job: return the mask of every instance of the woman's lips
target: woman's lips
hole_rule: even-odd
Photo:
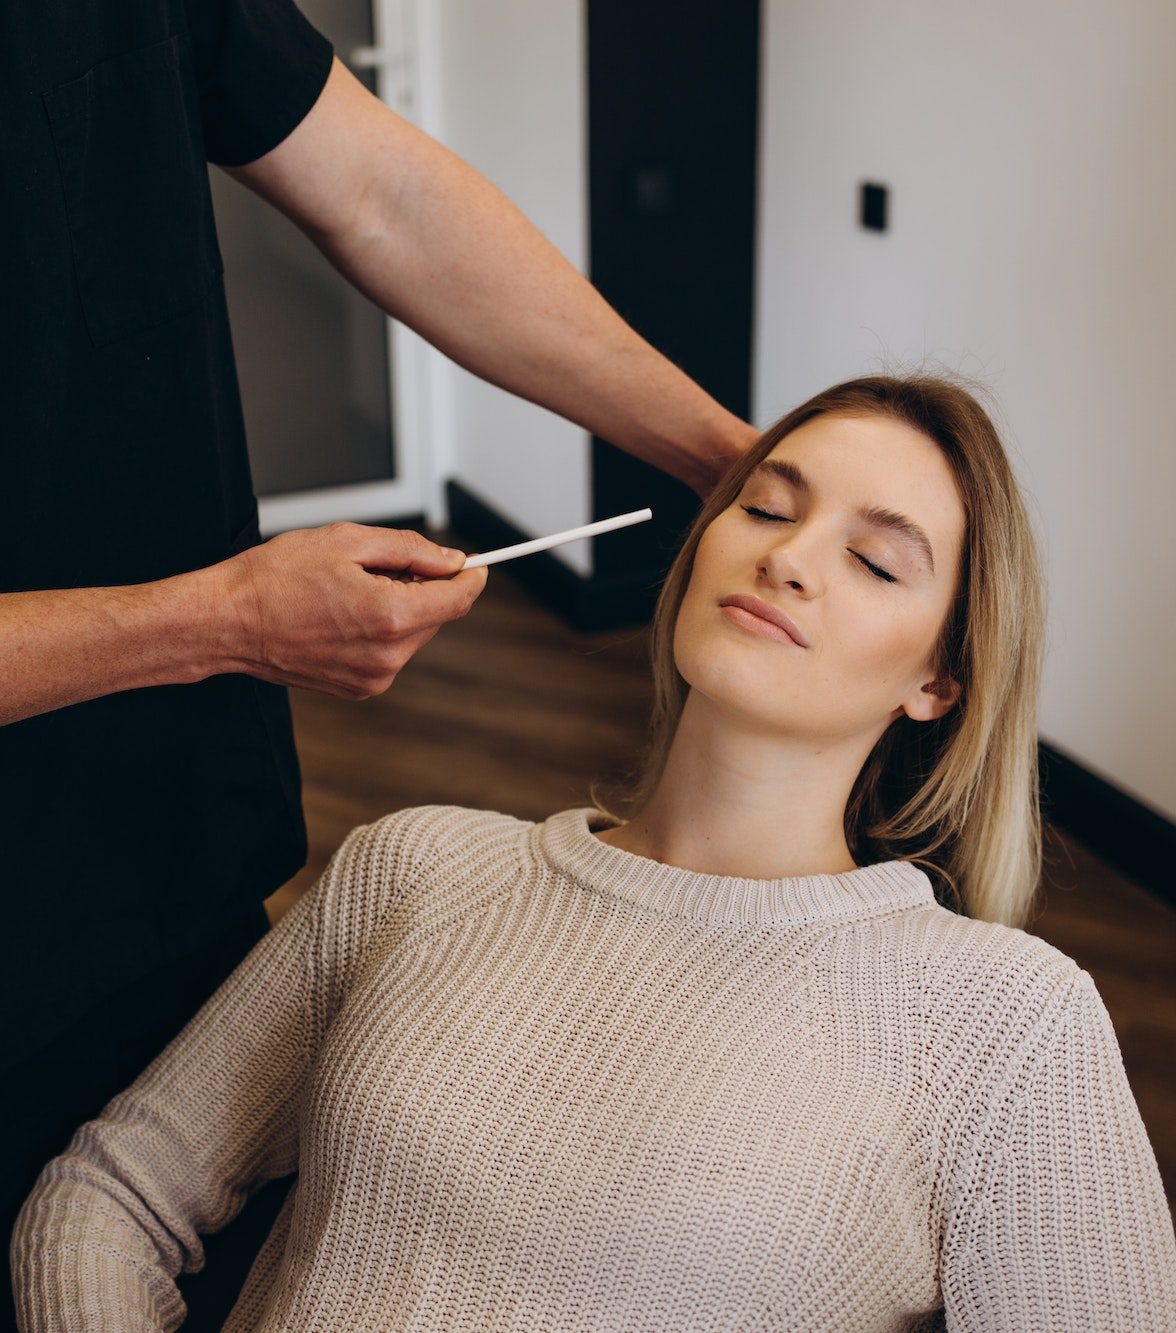
[[[753,596],[737,594],[723,598],[719,605],[730,620],[748,630],[761,636],[789,643],[804,648],[809,647],[808,642],[794,621],[780,610]]]

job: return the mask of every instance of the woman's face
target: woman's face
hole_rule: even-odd
[[[735,503],[710,524],[699,543],[690,583],[676,622],[674,649],[678,670],[692,688],[743,724],[824,744],[861,738],[870,746],[902,711],[922,721],[943,714],[956,698],[951,683],[937,693],[922,688],[934,678],[930,659],[956,590],[965,523],[965,510],[948,463],[934,441],[892,417],[821,415],[785,437],[750,475]],[[801,640],[799,644],[772,616],[788,618]]]

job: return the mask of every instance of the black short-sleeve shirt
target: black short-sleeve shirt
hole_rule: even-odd
[[[238,0],[234,3],[211,3],[188,0],[186,7],[198,81],[201,116],[207,160],[231,167],[254,161],[282,141],[303,118],[324,84],[331,60],[331,47],[288,0]]]
[[[259,541],[206,163],[245,164],[273,149],[298,125],[322,92],[332,48],[288,0],[0,0],[0,592],[139,583],[210,565]],[[123,692],[0,728],[0,1066],[83,1017],[87,1003],[209,940],[294,872],[306,859],[298,771],[285,692],[235,674],[190,685]]]

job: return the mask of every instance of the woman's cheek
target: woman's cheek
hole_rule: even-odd
[[[678,671],[688,685],[695,685],[697,650],[699,631],[697,620],[697,604],[689,590],[679,610],[673,637],[673,658]]]
[[[918,666],[920,641],[917,635],[912,634],[910,626],[890,620],[867,620],[861,625],[861,631],[846,648],[845,657],[847,672],[860,683],[873,681],[884,693],[905,680]]]

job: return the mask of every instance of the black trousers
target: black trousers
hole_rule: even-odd
[[[140,979],[78,1015],[78,1024],[31,1058],[0,1070],[0,1223],[5,1259],[0,1286],[0,1331],[16,1328],[7,1258],[11,1234],[17,1215],[46,1162],[65,1149],[78,1125],[98,1115],[109,1100],[128,1085],[173,1038],[269,928],[263,908],[259,903],[215,941],[163,970]],[[206,1266],[201,1273],[180,1279],[180,1288],[190,1308],[184,1330],[220,1330],[294,1177],[266,1185],[228,1227],[205,1242]]]

